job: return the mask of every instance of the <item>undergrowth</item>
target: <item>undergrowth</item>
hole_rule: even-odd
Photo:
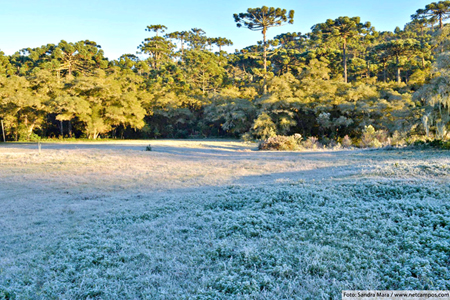
[[[413,145],[414,147],[425,148],[433,148],[445,150],[450,150],[450,141],[447,141],[435,139],[436,140],[419,140],[414,142]]]

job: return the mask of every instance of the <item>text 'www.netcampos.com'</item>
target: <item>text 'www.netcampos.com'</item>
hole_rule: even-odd
[[[342,300],[366,300],[370,299],[375,300],[381,299],[386,300],[420,300],[429,299],[450,300],[450,291],[385,291],[359,291],[350,290],[346,291],[342,291]]]

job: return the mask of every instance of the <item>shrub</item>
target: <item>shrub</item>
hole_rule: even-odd
[[[270,137],[260,142],[258,148],[260,150],[283,150],[287,151],[291,150],[297,150],[301,147],[299,147],[299,143],[301,140],[301,135],[296,134],[298,135],[290,136],[276,136]]]
[[[342,147],[346,148],[350,148],[352,145],[352,141],[349,137],[348,135],[344,136],[341,141]]]
[[[435,148],[442,148],[444,144],[444,141],[436,139],[434,140],[430,141],[429,140],[428,145]]]
[[[444,141],[439,139],[427,140],[416,140],[412,145],[416,147],[425,148],[434,148],[446,150],[450,150],[450,141]]]
[[[365,148],[369,147],[374,148],[380,148],[389,144],[390,144],[390,140],[388,138],[387,132],[383,130],[380,130],[376,131],[372,125],[368,125],[370,126],[365,126],[363,133],[361,137],[361,141],[360,146]]]
[[[391,141],[388,135],[388,132],[384,130],[377,130],[375,133],[375,137],[379,142],[381,145],[382,146],[386,146],[390,145]]]
[[[371,143],[373,143],[374,139],[376,139],[375,136],[375,130],[373,126],[371,125],[364,127],[363,133],[361,137],[361,141],[360,145],[363,147],[370,147]]]
[[[251,133],[247,132],[248,133],[244,133],[241,137],[241,138],[244,142],[248,142],[255,141],[255,139],[252,135]]]
[[[307,149],[315,149],[322,148],[322,146],[319,142],[317,137],[309,137],[307,140],[302,143],[302,146]]]
[[[41,140],[41,137],[38,135],[34,133],[32,133],[29,137],[29,141],[31,141],[36,142]]]
[[[399,131],[395,131],[393,135],[392,136],[392,144],[398,147],[401,146],[405,146],[406,144],[406,133],[402,132],[401,134]]]
[[[256,120],[255,120],[250,132],[255,138],[263,140],[272,137],[276,137],[276,126],[269,115],[265,113],[260,114]]]

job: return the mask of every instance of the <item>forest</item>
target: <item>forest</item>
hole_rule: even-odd
[[[294,21],[294,11],[270,7],[252,8],[229,17],[242,30],[254,30],[257,44],[229,53],[221,49],[232,44],[232,40],[222,37],[209,37],[203,29],[195,28],[172,32],[164,25],[147,25],[148,37],[138,46],[136,54],[124,54],[116,60],[107,60],[101,47],[94,41],[62,42],[23,49],[9,56],[0,51],[0,117],[4,139],[8,141],[25,141],[48,138],[125,139],[225,137],[259,140],[278,135],[290,136],[295,134],[303,139],[313,138],[325,145],[343,143],[378,146],[392,143],[401,144],[420,139],[447,140],[450,121],[450,26],[444,22],[450,17],[450,0],[431,3],[413,13],[410,22],[394,30],[380,32],[369,22],[358,17],[341,17],[313,25],[309,33],[287,32],[268,39],[271,28],[285,25],[286,31]],[[374,137],[369,141],[364,141],[364,134]]]

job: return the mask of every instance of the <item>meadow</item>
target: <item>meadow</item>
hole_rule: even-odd
[[[450,290],[450,151],[410,149],[287,152],[257,151],[257,144],[217,140],[177,141],[176,140],[75,143],[44,143],[39,154],[36,144],[7,143],[0,146],[0,299],[341,299],[341,291],[357,289],[398,290]],[[144,151],[150,142],[152,151]]]

